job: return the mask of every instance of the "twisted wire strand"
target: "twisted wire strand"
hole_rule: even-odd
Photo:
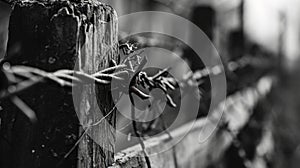
[[[54,72],[49,72],[36,68],[20,65],[12,66],[8,63],[4,63],[0,69],[1,75],[0,73],[1,80],[4,79],[8,81],[0,86],[0,100],[7,98],[10,98],[13,103],[22,110],[25,115],[32,121],[37,121],[34,111],[21,100],[17,95],[20,93],[25,91],[39,83],[47,83],[51,82],[63,87],[71,87],[83,84],[87,84],[110,85],[112,80],[116,80],[131,83],[131,81],[125,81],[131,78],[127,77],[136,74],[135,80],[129,89],[129,94],[136,94],[139,98],[144,99],[150,98],[150,95],[140,90],[137,86],[141,86],[146,89],[151,90],[155,88],[161,89],[166,95],[167,103],[172,107],[177,107],[172,98],[168,93],[168,90],[175,90],[176,88],[197,87],[201,84],[206,77],[219,75],[226,70],[233,72],[248,65],[264,66],[264,62],[260,60],[255,60],[254,58],[244,57],[236,61],[230,61],[223,69],[223,65],[218,65],[211,67],[207,67],[201,70],[194,72],[189,72],[186,74],[178,81],[172,77],[167,76],[170,68],[163,69],[153,76],[148,76],[148,74],[142,70],[147,61],[145,58],[141,60],[141,56],[142,51],[135,54],[135,47],[132,45],[120,45],[126,57],[118,66],[113,60],[113,66],[102,70],[93,74],[88,74],[80,71],[65,69],[58,70]],[[76,147],[91,128],[98,125],[102,122],[115,110],[116,106],[114,106],[110,112],[109,112],[98,121],[87,126],[84,132],[80,136],[72,148],[64,155],[63,159],[65,159],[73,152]],[[133,68],[133,61],[135,61],[137,68]]]

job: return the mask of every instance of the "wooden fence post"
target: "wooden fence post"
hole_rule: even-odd
[[[70,89],[59,88],[54,84],[39,84],[32,88],[19,95],[37,114],[38,122],[33,124],[8,101],[2,101],[0,110],[1,124],[0,130],[1,134],[0,143],[0,168],[75,167],[85,168],[98,167],[107,167],[113,163],[115,135],[114,131],[115,123],[115,111],[107,117],[107,121],[100,124],[88,135],[84,135],[79,145],[79,153],[73,151],[70,155],[66,155],[76,142],[83,131],[79,127],[79,122],[75,110],[85,127],[90,121],[97,120],[94,109],[100,107],[103,116],[111,110],[114,104],[110,95],[109,86],[86,85],[84,90],[88,90],[87,94],[94,94],[95,98],[83,97],[79,96],[73,100]],[[75,0],[71,1],[53,0],[49,1],[27,0],[16,1],[11,15],[9,29],[9,39],[6,60],[13,64],[22,64],[40,68],[47,71],[54,71],[60,69],[72,69],[76,67],[87,73],[92,73],[108,67],[112,59],[118,61],[117,17],[115,12],[112,8],[97,1],[87,1]],[[93,139],[88,136],[92,135],[97,139]]]

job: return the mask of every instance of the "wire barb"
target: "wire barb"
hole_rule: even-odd
[[[254,58],[243,58],[239,60],[230,62],[223,69],[223,65],[216,65],[212,67],[207,67],[201,70],[194,72],[190,71],[181,78],[183,79],[177,80],[170,76],[168,72],[171,68],[165,68],[152,76],[148,76],[147,72],[142,70],[147,62],[146,56],[141,60],[141,55],[144,51],[136,53],[137,46],[133,44],[128,43],[120,45],[120,50],[122,50],[125,56],[119,65],[114,61],[112,59],[112,67],[107,68],[93,74],[88,74],[80,71],[65,69],[58,70],[54,72],[49,72],[36,68],[20,65],[12,66],[5,62],[1,68],[0,66],[0,77],[1,81],[0,88],[0,99],[10,98],[11,101],[34,123],[37,119],[34,111],[21,100],[17,95],[22,92],[34,86],[39,83],[54,83],[62,87],[71,87],[84,84],[110,85],[112,80],[122,81],[122,83],[130,83],[129,90],[129,95],[132,102],[132,117],[135,117],[134,104],[132,94],[136,95],[143,100],[151,98],[149,94],[144,92],[144,89],[150,92],[153,89],[157,88],[163,91],[166,96],[165,98],[169,106],[175,108],[177,105],[170,94],[170,92],[180,89],[192,88],[197,87],[210,75],[215,76],[222,74],[226,70],[233,72],[248,65],[262,64],[261,61],[254,60]],[[63,159],[66,159],[76,148],[91,128],[97,126],[105,120],[110,115],[115,111],[116,106],[102,118],[93,124],[91,123],[87,126],[74,145],[64,156]],[[139,138],[139,140],[145,154],[146,160],[148,167],[151,167],[150,161],[145,150],[145,146],[141,136],[137,128],[136,122],[134,119],[132,122],[134,132]],[[121,90],[125,86],[119,86],[116,88]],[[132,81],[129,81],[133,75],[135,75]]]

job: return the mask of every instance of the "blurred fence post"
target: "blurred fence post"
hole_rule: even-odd
[[[1,125],[0,130],[1,134],[0,143],[0,168],[75,167],[85,168],[96,167],[106,167],[112,163],[115,140],[115,111],[107,117],[107,122],[99,124],[97,129],[92,129],[91,134],[97,137],[96,141],[103,144],[96,143],[88,135],[84,135],[79,145],[79,154],[74,150],[70,155],[66,155],[74,145],[83,131],[80,126],[78,117],[84,126],[89,122],[97,120],[94,109],[100,107],[104,115],[113,108],[113,102],[108,87],[91,85],[85,86],[95,98],[83,97],[72,98],[71,89],[55,87],[57,85],[39,84],[19,96],[37,113],[38,123],[32,123],[8,101],[1,101],[0,108]],[[87,73],[92,73],[108,67],[111,59],[118,60],[117,17],[115,11],[110,7],[95,1],[34,1],[22,0],[15,3],[10,19],[8,49],[5,59],[12,64],[22,64],[40,68],[47,71],[54,71],[60,69],[72,69],[76,67]],[[75,109],[80,111],[77,117]]]

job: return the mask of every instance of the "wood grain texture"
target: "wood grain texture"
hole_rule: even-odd
[[[37,113],[38,122],[34,125],[8,101],[2,101],[0,110],[1,124],[0,130],[3,137],[0,141],[0,168],[7,168],[70,167],[88,168],[93,167],[105,167],[113,162],[115,113],[108,117],[108,123],[99,125],[92,133],[98,137],[95,141],[106,145],[101,146],[86,135],[79,147],[79,155],[75,149],[68,158],[62,159],[65,155],[74,145],[80,134],[80,124],[78,118],[85,124],[90,120],[95,120],[93,109],[99,106],[104,115],[112,108],[113,104],[107,87],[103,88],[93,85],[85,86],[94,99],[79,97],[73,101],[71,90],[60,88],[53,83],[38,85],[19,96]],[[95,1],[62,1],[58,0],[46,1],[22,1],[16,1],[10,19],[8,48],[5,60],[13,64],[22,64],[40,68],[47,71],[54,71],[60,69],[72,69],[76,68],[87,73],[92,73],[107,67],[112,59],[118,60],[117,20],[115,11],[110,7]],[[104,147],[111,150],[113,152],[105,151]],[[89,103],[90,109],[86,108]],[[89,102],[84,104],[79,102]]]

